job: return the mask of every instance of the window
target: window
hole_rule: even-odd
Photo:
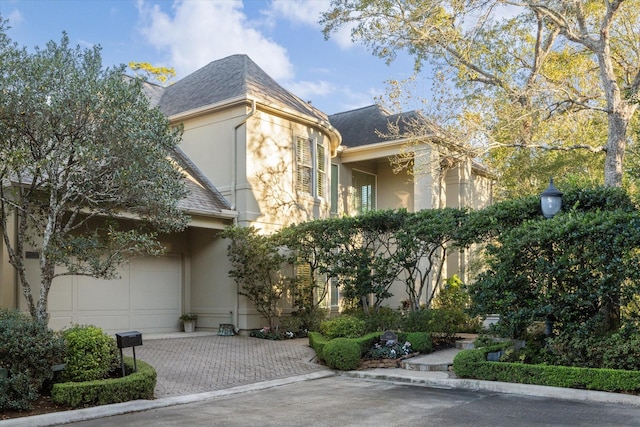
[[[330,212],[333,214],[338,214],[339,190],[339,166],[336,164],[332,164],[331,167],[331,208]]]
[[[338,307],[340,298],[337,278],[331,278],[330,281],[330,306],[333,307]]]
[[[375,175],[355,170],[353,170],[352,175],[353,199],[353,210],[358,213],[363,213],[376,209],[376,177]]]
[[[324,146],[308,138],[298,137],[296,140],[296,190],[316,197],[325,197],[327,177],[326,176],[326,158]]]
[[[316,176],[316,197],[324,198],[325,195],[326,177],[325,156],[324,147],[320,144],[316,144],[316,163],[317,167]]]

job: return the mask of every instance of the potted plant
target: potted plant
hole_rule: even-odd
[[[179,318],[183,323],[184,332],[194,332],[198,315],[193,313],[186,313],[182,315]]]

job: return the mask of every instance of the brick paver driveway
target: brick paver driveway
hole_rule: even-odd
[[[177,338],[148,339],[143,336],[143,345],[135,349],[137,359],[149,363],[156,369],[158,377],[155,393],[156,398],[185,395],[229,388],[236,386],[306,374],[327,369],[314,361],[315,352],[308,345],[308,339],[299,339],[276,341],[240,336],[221,336],[210,334],[204,335],[197,333],[192,336]],[[132,349],[124,349],[125,355],[132,355]]]

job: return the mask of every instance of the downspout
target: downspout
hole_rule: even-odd
[[[238,140],[238,135],[237,130],[243,125],[256,113],[256,101],[252,99],[251,104],[251,110],[234,128],[234,138],[232,150],[233,155],[232,164],[232,177],[231,185],[232,199],[232,203],[231,210],[236,210],[237,204],[237,170],[238,150],[237,146]],[[234,222],[237,222],[237,219],[234,219]]]
[[[237,210],[237,172],[238,150],[237,143],[238,145],[238,129],[248,121],[256,112],[256,100],[251,100],[251,110],[234,128],[234,135],[232,151],[232,176],[231,187],[232,203],[231,210]],[[236,330],[239,330],[239,286],[236,281],[235,304],[235,309],[232,318],[234,321]],[[237,225],[237,221],[238,215],[233,218],[234,225]]]

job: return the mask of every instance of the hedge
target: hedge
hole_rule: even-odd
[[[454,359],[453,369],[457,377],[485,380],[549,386],[603,391],[610,392],[635,393],[640,392],[640,371],[635,371],[544,365],[535,365],[519,363],[495,362],[488,362],[486,354],[506,348],[505,344],[496,346],[477,349],[464,350],[458,353]]]
[[[357,369],[360,363],[361,355],[360,346],[352,339],[339,337],[329,341],[324,347],[322,358],[330,368],[344,371],[349,370]]]
[[[354,342],[359,346],[360,352],[360,357],[376,342],[379,340],[380,332],[373,332],[357,338],[340,338],[328,339],[319,332],[309,332],[309,344],[315,351],[318,358],[327,363],[330,367],[334,367],[335,362],[338,355],[335,348],[331,351],[333,360],[329,364],[325,357],[325,348],[328,343],[339,339]],[[336,366],[334,368],[341,369],[340,367]],[[337,365],[347,366],[339,363]],[[351,352],[351,350],[347,350],[346,351]]]
[[[353,358],[351,349],[341,343],[337,345],[338,349],[332,348],[329,356],[332,360],[327,360],[326,348],[327,344],[339,339],[354,342],[360,347],[360,359],[380,338],[381,332],[373,332],[357,338],[339,338],[329,339],[318,332],[309,332],[308,336],[309,340],[309,344],[315,351],[318,358],[326,363],[330,367],[342,370],[354,369],[344,367],[351,366],[352,362],[339,362],[342,357],[350,360]],[[426,353],[432,351],[432,343],[428,333],[414,333],[398,332],[398,341],[401,343],[405,341],[411,342],[414,350]],[[344,347],[344,351],[351,354],[341,356],[339,353],[341,347]]]
[[[133,358],[125,356],[125,371],[131,373],[125,377],[102,380],[98,380],[82,382],[67,382],[54,384],[51,393],[51,399],[53,403],[75,408],[109,404],[141,399],[153,399],[157,376],[155,369],[150,365],[137,359],[137,372],[133,372]]]

